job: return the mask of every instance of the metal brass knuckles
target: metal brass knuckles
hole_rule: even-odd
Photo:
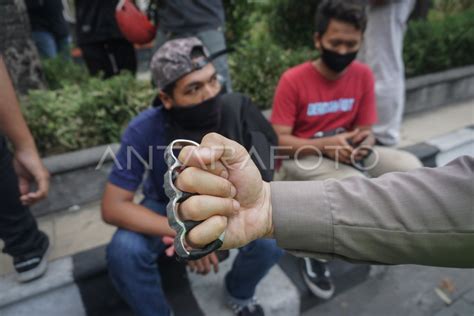
[[[164,158],[169,170],[165,173],[164,180],[164,186],[165,192],[169,200],[167,207],[167,215],[169,224],[177,233],[174,242],[175,250],[179,258],[187,260],[197,260],[213,252],[221,247],[223,243],[225,232],[220,235],[218,239],[207,245],[201,249],[196,249],[188,250],[184,243],[186,234],[194,227],[201,223],[196,221],[182,221],[178,215],[178,205],[186,200],[194,194],[181,191],[173,184],[183,166],[181,162],[176,157],[174,151],[179,150],[186,146],[200,146],[197,143],[189,140],[177,139],[170,143],[170,145],[165,149]]]

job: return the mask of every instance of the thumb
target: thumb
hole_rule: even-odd
[[[350,132],[348,132],[347,131],[346,136],[345,138],[347,139],[351,139],[357,135],[360,131],[357,127],[356,129]]]
[[[186,166],[197,167],[203,169],[207,165],[215,165],[220,160],[229,166],[247,161],[248,154],[244,147],[236,142],[216,133],[209,133],[202,140],[200,147],[196,147],[188,146],[183,148],[180,153],[178,159]]]

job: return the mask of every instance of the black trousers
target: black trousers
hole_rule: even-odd
[[[103,72],[104,77],[108,78],[117,74],[123,70],[127,70],[135,74],[137,70],[137,59],[135,50],[132,44],[124,39],[114,39],[110,40],[94,43],[80,45],[81,50],[88,69],[91,75],[96,75],[100,72]]]
[[[13,168],[12,157],[7,147],[5,138],[0,135],[0,238],[4,243],[4,247],[3,252],[8,254],[16,258],[22,257],[27,258],[43,255],[49,244],[48,236],[39,230],[35,219],[31,213],[28,207],[23,206],[20,201],[20,194],[18,184],[18,180]]]

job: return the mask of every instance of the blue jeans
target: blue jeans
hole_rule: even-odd
[[[158,256],[163,253],[166,248],[160,236],[149,236],[118,228],[107,248],[107,260],[109,272],[113,282],[120,295],[126,300],[136,315],[152,315],[166,316],[170,314],[170,307],[165,297],[161,284],[161,278],[157,263]],[[239,253],[234,262],[232,269],[225,278],[226,288],[230,296],[239,301],[244,301],[253,297],[257,285],[270,269],[279,259],[284,252],[277,247],[275,241],[262,239],[255,241],[240,249]],[[150,199],[145,199],[142,205],[164,216],[166,204]]]
[[[46,58],[54,58],[59,54],[63,54],[68,58],[67,52],[70,42],[70,38],[71,37],[67,36],[63,38],[57,39],[52,33],[44,31],[32,31],[32,37],[39,52],[41,57]]]

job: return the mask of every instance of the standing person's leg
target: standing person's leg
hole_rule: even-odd
[[[56,39],[56,43],[59,56],[60,55],[64,58],[69,59],[71,58],[70,53],[70,48],[71,42],[72,40],[70,36],[66,36],[66,37]]]
[[[158,29],[153,50],[153,52],[155,52],[169,40],[169,39],[165,33],[160,29]]]
[[[22,205],[20,201],[20,194],[18,184],[18,180],[13,168],[11,155],[8,150],[5,139],[0,136],[0,239],[4,241],[4,247],[3,252],[10,255],[14,258],[14,264],[20,282],[27,282],[43,275],[46,270],[47,263],[46,252],[49,246],[49,240],[46,234],[39,230],[35,219],[28,208]]]
[[[374,152],[364,161],[364,165],[367,167],[367,171],[371,177],[378,177],[386,173],[393,172],[404,172],[418,168],[423,166],[419,159],[412,154],[406,151],[380,146],[374,146]]]
[[[266,239],[259,239],[246,246],[239,249],[239,253],[234,261],[231,271],[225,276],[225,285],[228,295],[229,303],[237,308],[246,306],[255,303],[255,291],[258,284],[268,272],[278,261],[283,254],[283,250],[279,248],[274,240]]]
[[[221,51],[226,49],[226,42],[222,28],[213,30],[209,30],[198,33],[197,36],[203,43],[207,48],[211,54]],[[226,92],[232,92],[232,85],[227,59],[227,55],[225,54],[217,58],[214,62],[217,72],[225,79]]]
[[[98,42],[96,43],[81,44],[80,48],[82,52],[82,56],[85,62],[90,74],[93,76],[99,75],[101,72],[106,79],[114,74],[114,69],[109,56],[105,47],[105,42]]]
[[[50,33],[45,31],[32,31],[32,38],[39,52],[41,57],[46,58],[54,58],[58,54],[58,50],[54,36]]]
[[[364,46],[359,57],[371,67],[375,74],[376,80],[376,91],[378,107],[379,121],[374,127],[374,133],[378,141],[386,145],[394,145],[398,143],[400,136],[400,128],[404,109],[405,97],[405,80],[403,56],[403,39],[407,21],[416,1],[414,0],[391,2],[385,5],[373,6],[369,7],[368,22],[367,29],[365,33]]]
[[[107,248],[107,262],[110,276],[116,289],[119,293],[127,302],[133,310],[136,315],[143,316],[167,316],[172,313],[162,288],[161,279],[157,263],[157,258],[166,248],[160,236],[148,236],[134,232],[118,228]],[[161,213],[167,205],[151,200],[145,200],[142,204],[146,207],[156,212]]]
[[[122,70],[126,70],[130,71],[134,76],[137,71],[137,59],[136,52],[134,47],[131,43],[124,39],[116,39],[108,41],[107,45],[107,49],[109,54],[114,61],[116,66],[116,74],[120,73]]]

